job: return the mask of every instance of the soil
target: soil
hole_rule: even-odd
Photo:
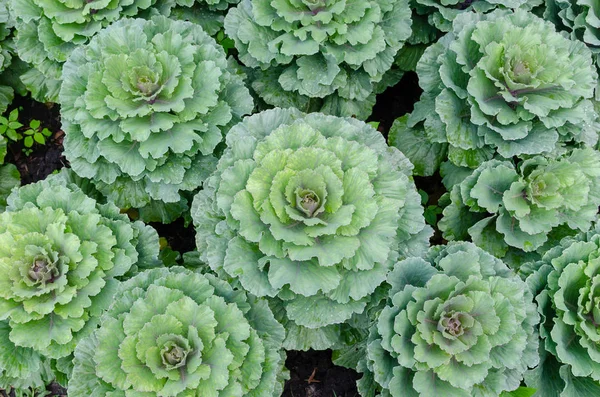
[[[287,351],[286,367],[290,370],[290,378],[286,383],[282,397],[357,397],[356,381],[360,376],[356,371],[333,365],[331,358],[331,351],[316,351],[310,350],[306,352],[298,351]],[[28,156],[22,152],[22,143],[13,143],[9,145],[9,152],[6,161],[17,165],[22,177],[22,185],[43,179],[54,171],[69,165],[63,155],[62,141],[64,134],[60,127],[59,110],[58,105],[49,106],[35,102],[28,98],[16,98],[12,107],[21,107],[19,121],[27,126],[31,119],[40,119],[42,127],[47,127],[53,132],[46,145],[35,145],[33,152]],[[421,93],[415,73],[409,72],[404,75],[400,83],[380,94],[369,121],[380,121],[379,129],[387,138],[387,132],[396,118],[412,111],[414,105]],[[195,249],[194,230],[192,225],[186,225],[182,219],[169,224],[152,223],[160,235],[166,239],[172,249],[182,253]],[[430,178],[414,178],[418,188],[425,190],[431,196],[428,205],[434,205],[444,191],[439,176]],[[55,383],[51,383],[47,388],[48,392],[47,396],[65,396],[65,390]],[[14,393],[0,392],[0,397],[13,397]],[[442,240],[438,235],[434,240]]]
[[[354,397],[359,395],[356,386],[356,380],[361,376],[353,370],[333,365],[331,358],[332,350],[320,351],[309,350],[305,352],[301,351],[287,351],[286,367],[290,370],[290,379],[286,383],[282,397]]]
[[[387,134],[395,119],[404,115],[412,111],[422,92],[418,84],[418,78],[416,72],[406,72],[399,83],[387,89],[382,93],[377,96],[376,103],[371,116],[366,120],[379,122],[379,131],[387,138]]]
[[[45,145],[34,144],[32,152],[28,155],[23,152],[24,146],[22,141],[16,142],[10,142],[8,146],[8,152],[5,161],[6,162],[15,164],[21,175],[21,182],[23,185],[44,179],[54,171],[62,168],[68,164],[63,155],[63,141],[64,133],[61,129],[59,105],[53,104],[48,105],[34,101],[28,97],[16,97],[9,111],[15,108],[19,108],[19,122],[28,127],[30,121],[36,119],[41,122],[41,128],[47,127],[53,134],[47,139]]]

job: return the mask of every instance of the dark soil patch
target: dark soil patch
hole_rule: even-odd
[[[16,97],[12,104],[11,109],[15,108],[19,108],[19,122],[28,127],[30,121],[35,119],[41,121],[41,128],[47,127],[53,134],[47,139],[45,145],[34,144],[32,152],[27,156],[23,151],[24,146],[22,141],[9,143],[7,156],[5,161],[16,165],[21,175],[21,182],[23,185],[44,179],[54,171],[62,168],[68,164],[63,155],[63,144],[64,133],[61,129],[59,105],[53,104],[45,104],[34,101],[28,97]]]
[[[182,253],[196,250],[195,231],[192,223],[185,227],[184,218],[179,218],[172,223],[166,224],[154,222],[148,224],[156,229],[160,237],[164,237],[167,241],[169,247],[173,250]]]
[[[332,350],[320,351],[308,350],[310,351],[287,351],[286,367],[290,370],[290,379],[286,383],[282,397],[354,397],[359,395],[356,386],[356,381],[360,376],[356,371],[342,367],[333,365],[331,358]]]
[[[372,114],[367,121],[376,121],[380,122],[379,129],[387,140],[387,134],[395,119],[408,113],[412,112],[415,103],[418,101],[422,91],[418,84],[418,78],[416,72],[406,72],[399,83],[387,89],[382,93],[377,96],[376,102]]]
[[[442,178],[438,172],[429,177],[413,176],[417,189],[425,191],[428,195],[428,201],[424,207],[433,206],[438,206],[439,198],[447,191],[442,182]],[[441,231],[436,226],[434,229],[434,234],[430,240],[431,245],[447,244],[447,241],[443,239]],[[441,213],[437,215],[437,222],[443,217]]]

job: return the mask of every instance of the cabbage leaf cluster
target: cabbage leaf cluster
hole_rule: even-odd
[[[481,396],[492,397],[518,388],[525,371],[539,363],[537,325],[539,320],[532,294],[525,283],[501,261],[470,243],[461,242],[431,248],[426,258],[408,258],[396,264],[387,279],[391,286],[388,303],[370,332],[366,357],[359,369],[365,373],[358,383],[362,396],[373,395],[373,386],[383,389],[382,396],[445,396],[462,397]]]
[[[522,9],[529,10],[542,4],[545,0],[475,0],[415,0],[415,11],[420,15],[428,16],[428,21],[431,25],[444,32],[448,32],[452,30],[452,23],[457,16],[463,13],[472,12],[483,14],[498,9]]]
[[[313,114],[306,115],[294,109],[273,109],[251,116],[232,128],[226,137],[227,147],[214,172],[194,199],[192,210],[198,248],[202,259],[223,278],[259,297],[267,297],[288,332],[284,346],[289,349],[323,349],[343,343],[345,336],[339,326],[355,315],[363,314],[367,305],[378,301],[372,296],[396,260],[411,253],[419,256],[426,250],[431,229],[425,226],[420,198],[410,177],[412,165],[400,152],[387,146],[381,134],[368,125],[355,119]]]
[[[546,7],[544,11],[544,17],[556,24],[558,30],[565,30],[571,33],[571,38],[584,42],[593,53],[595,58],[596,65],[598,66],[598,57],[600,54],[600,3],[594,0],[546,0]]]
[[[68,386],[69,396],[104,396],[108,395],[147,396],[252,396],[257,397],[281,395],[287,371],[283,371],[283,357],[281,346],[285,333],[283,328],[275,319],[266,301],[250,297],[211,275],[205,275],[178,267],[148,270],[121,284],[115,296],[114,303],[102,318],[101,327],[78,345],[75,351],[74,368]]]
[[[526,280],[535,295],[541,319],[539,332],[541,337],[540,354],[542,358],[539,366],[526,375],[526,384],[537,389],[536,397],[560,397],[592,396],[600,394],[600,349],[598,345],[600,320],[598,312],[598,304],[600,297],[598,285],[600,278],[600,228],[598,225],[590,231],[566,238],[546,253],[540,261],[526,264],[523,269],[533,273]]]
[[[453,30],[427,49],[417,65],[419,83],[424,91],[413,112],[397,120],[390,134],[391,141],[408,156],[423,175],[431,175],[437,165],[447,157],[456,166],[475,168],[498,153],[506,158],[550,152],[566,143],[579,142],[594,145],[598,140],[598,118],[592,101],[597,77],[590,50],[581,42],[569,39],[556,32],[553,24],[523,10],[512,12],[498,10],[488,14],[465,13],[454,19]]]
[[[528,252],[543,251],[559,242],[561,237],[581,231],[587,231],[596,219],[600,198],[600,152],[590,148],[572,150],[571,154],[553,158],[537,156],[524,161],[515,167],[511,161],[490,160],[484,163],[462,182],[454,186],[450,194],[451,204],[445,208],[439,226],[447,240],[463,240],[471,237],[473,242],[498,257],[504,257],[509,251]]]
[[[242,0],[238,6],[230,10],[225,19],[225,31],[235,42],[241,62],[250,68],[257,69],[253,88],[266,103],[277,106],[293,106],[300,109],[313,110],[310,103],[320,103],[316,110],[339,116],[356,116],[362,119],[367,118],[371,112],[378,83],[384,86],[397,82],[400,78],[393,73],[385,75],[392,67],[395,55],[411,34],[411,13],[408,0],[379,1],[375,0],[356,1],[334,0]]]
[[[197,189],[213,168],[216,161],[213,152],[222,139],[224,131],[253,109],[253,101],[240,76],[231,71],[222,48],[198,26],[188,22],[176,21],[156,15],[151,20],[129,19],[118,21],[96,35],[87,45],[78,47],[64,65],[64,81],[60,94],[62,123],[65,134],[65,154],[75,172],[83,177],[92,179],[97,189],[122,208],[155,208],[143,219],[169,221],[177,217],[187,208],[185,193]]]
[[[224,23],[224,18],[228,9],[238,4],[240,0],[175,0],[177,5],[170,12],[169,17],[173,19],[190,21],[199,25],[210,35],[213,36],[223,29]]]
[[[12,63],[14,52],[14,44],[11,36],[14,25],[14,19],[10,13],[6,2],[0,2],[0,114],[4,113],[14,97],[14,91],[10,84],[2,74]],[[0,141],[3,139],[1,136]]]
[[[76,185],[68,183],[60,174],[39,182],[18,188],[10,194],[6,211],[0,214],[0,318],[2,339],[8,336],[10,343],[1,343],[0,356],[6,376],[28,381],[35,378],[43,365],[42,359],[58,359],[70,355],[81,338],[92,332],[98,323],[101,314],[110,304],[118,283],[116,278],[125,276],[140,268],[157,266],[158,238],[155,230],[138,221],[133,223],[112,204],[101,204],[84,194]]]

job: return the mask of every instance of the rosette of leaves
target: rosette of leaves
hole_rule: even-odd
[[[212,36],[214,36],[223,29],[225,15],[228,9],[238,4],[240,0],[175,0],[178,6],[172,9],[170,13],[170,18],[180,20],[186,20],[201,25],[205,32]]]
[[[110,1],[98,0],[75,1],[57,0],[8,0],[15,19],[16,48],[20,58],[32,67],[21,75],[21,80],[32,94],[33,98],[42,102],[57,102],[61,83],[61,70],[63,64],[74,49],[85,44],[104,27],[122,18],[140,16],[145,17],[155,13],[169,14],[170,10],[175,4],[175,0],[114,0]]]
[[[355,116],[366,120],[374,103],[374,94],[399,80],[400,75],[391,70],[395,55],[411,33],[411,13],[408,0],[377,1],[373,0],[357,1],[350,4],[345,0],[242,0],[238,6],[230,10],[225,18],[225,31],[234,41],[241,61],[245,66],[255,69],[253,88],[268,105],[296,107],[308,111],[320,111],[339,116]]]
[[[598,309],[599,293],[597,288],[600,271],[600,228],[597,224],[591,231],[564,238],[560,243],[544,254],[540,261],[525,264],[522,269],[533,273],[526,280],[535,295],[541,319],[539,331],[541,339],[540,350],[541,361],[539,366],[528,373],[525,380],[528,385],[537,389],[535,396],[558,397],[594,396],[600,394],[600,363],[598,341],[599,330]]]
[[[451,203],[443,210],[443,217],[438,224],[446,240],[462,240],[471,238],[474,243],[498,257],[503,257],[507,254],[521,256],[527,253],[534,258],[559,242],[562,237],[588,230],[596,219],[600,198],[600,153],[590,148],[572,150],[571,154],[557,157],[536,156],[522,162],[516,168],[511,161],[492,160],[485,162],[459,184],[455,185],[450,193]]]
[[[90,43],[75,50],[64,66],[64,81],[60,94],[62,123],[66,136],[64,142],[66,156],[75,172],[83,177],[92,179],[98,190],[122,208],[150,208],[145,220],[172,221],[187,208],[185,195],[198,188],[215,165],[214,150],[230,125],[252,110],[253,101],[241,78],[229,67],[222,48],[197,25],[156,15],[151,20],[127,19],[116,22],[95,36]]]
[[[426,258],[408,258],[396,264],[386,280],[391,284],[388,302],[370,331],[365,357],[361,364],[364,375],[357,383],[362,396],[373,396],[376,389],[382,389],[382,396],[431,396],[438,395],[458,397],[483,396],[498,396],[503,392],[517,389],[527,369],[535,366],[539,362],[537,325],[539,320],[532,294],[525,283],[501,261],[470,243],[460,242],[431,248]]]
[[[441,31],[448,32],[452,30],[452,23],[457,16],[463,13],[472,12],[483,14],[498,9],[521,9],[530,10],[542,4],[544,0],[505,0],[501,1],[495,0],[452,0],[448,1],[440,0],[415,0],[415,9],[418,14],[427,16],[429,23]]]
[[[211,275],[205,275],[178,267],[148,270],[125,282],[119,287],[113,304],[103,317],[101,327],[78,345],[75,352],[74,369],[68,385],[69,395],[78,396],[107,395],[208,396],[277,396],[282,393],[287,371],[283,371],[284,359],[281,346],[285,333],[283,326],[276,321],[271,310],[265,300],[259,300],[240,291],[234,291],[230,285]]]
[[[57,359],[70,355],[80,339],[90,333],[98,324],[100,315],[110,304],[118,283],[116,278],[128,276],[134,269],[157,266],[158,238],[156,231],[140,222],[133,223],[112,204],[100,204],[83,193],[76,185],[68,183],[59,175],[16,189],[9,195],[6,211],[0,214],[0,321],[6,320],[10,330],[8,337],[16,347],[26,349],[42,358]],[[35,360],[23,360],[19,367],[20,373],[35,372],[30,365],[38,365]]]
[[[453,29],[425,51],[417,66],[420,85],[424,91],[413,112],[396,120],[390,132],[390,141],[409,157],[421,175],[431,175],[446,158],[457,166],[473,168],[490,159],[497,153],[504,157],[534,155],[553,151],[557,146],[582,142],[592,146],[598,141],[598,118],[592,100],[597,77],[590,50],[581,42],[569,39],[556,31],[553,24],[521,9],[513,12],[497,10],[488,14],[463,13],[454,20]]]
[[[284,347],[288,349],[323,349],[343,343],[350,335],[342,331],[341,324],[364,312],[367,305],[379,302],[371,296],[384,281],[387,273],[398,257],[413,253],[418,256],[426,250],[431,229],[425,226],[420,198],[410,177],[412,166],[398,150],[387,147],[381,134],[367,124],[352,118],[342,118],[315,113],[306,115],[295,109],[273,109],[251,116],[232,128],[226,138],[227,146],[214,172],[194,199],[192,212],[201,259],[223,278],[259,297],[267,297],[288,332]]]

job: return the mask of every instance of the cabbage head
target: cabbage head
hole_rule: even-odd
[[[71,1],[61,0],[7,0],[15,18],[16,44],[18,54],[21,59],[31,65],[30,69],[20,76],[22,81],[35,99],[42,102],[57,102],[61,81],[61,71],[62,65],[74,49],[89,42],[90,38],[97,34],[101,29],[122,18],[148,15],[160,12],[166,15],[175,4],[174,0],[114,0],[108,1],[86,0]]]
[[[291,106],[308,111],[315,109],[314,104],[318,104],[315,110],[339,116],[355,116],[365,120],[371,112],[377,84],[390,85],[398,81],[399,77],[393,73],[385,75],[392,68],[394,57],[411,33],[411,13],[408,0],[391,0],[387,1],[367,0],[351,2],[344,0],[242,0],[238,6],[230,10],[225,19],[225,32],[234,40],[241,62],[247,67],[256,69],[256,75],[252,87],[264,101],[271,105],[284,107]]]
[[[9,339],[16,347],[30,349],[31,352],[47,358],[56,359],[70,355],[80,339],[90,333],[98,324],[100,315],[110,304],[118,283],[116,278],[124,276],[139,268],[157,266],[158,238],[156,231],[140,222],[133,223],[112,204],[101,204],[84,194],[76,185],[67,183],[59,174],[42,181],[15,189],[9,197],[6,211],[0,214],[0,321],[6,320],[10,328]],[[21,374],[28,372],[26,365],[36,363],[24,360]]]
[[[148,270],[121,284],[115,296],[114,303],[102,318],[101,326],[89,337],[81,341],[75,350],[74,369],[68,385],[69,397],[100,396],[232,396],[260,397],[281,395],[287,372],[283,370],[284,355],[281,346],[285,333],[282,325],[277,322],[265,300],[259,300],[240,291],[234,291],[230,285],[210,275],[205,275],[178,267]]]
[[[473,168],[490,159],[497,153],[506,158],[534,155],[552,151],[569,143],[585,143],[591,146],[598,142],[598,121],[592,100],[597,82],[597,71],[593,64],[591,51],[581,42],[569,39],[556,31],[553,24],[523,10],[512,12],[498,10],[488,14],[463,13],[454,20],[453,29],[425,51],[417,66],[418,81],[424,91],[413,112],[396,120],[390,135],[391,141],[410,158],[423,175],[430,175],[434,170],[430,163],[438,164],[447,159],[457,166]]]
[[[227,146],[214,172],[194,199],[192,210],[198,248],[202,259],[223,278],[259,297],[267,297],[288,333],[284,347],[291,349],[324,349],[343,342],[344,335],[339,326],[356,314],[361,314],[374,299],[371,295],[384,281],[387,273],[396,260],[413,252],[418,255],[426,251],[430,229],[425,225],[419,196],[410,177],[412,166],[398,150],[387,147],[381,134],[364,122],[315,113],[306,115],[295,109],[273,109],[251,116],[232,128],[226,138]]]
[[[600,395],[600,348],[598,344],[600,329],[599,307],[600,295],[598,284],[600,277],[600,228],[597,224],[591,231],[566,238],[546,253],[540,261],[525,264],[522,268],[528,272],[534,272],[526,280],[536,298],[541,319],[539,331],[541,339],[540,349],[541,363],[525,377],[527,385],[537,389],[536,397],[571,397]]]
[[[555,157],[536,156],[522,162],[516,168],[511,161],[490,160],[484,163],[462,182],[454,186],[450,194],[451,204],[445,208],[439,226],[446,240],[464,240],[470,237],[474,243],[498,257],[506,255],[530,253],[534,258],[547,249],[559,243],[562,237],[589,230],[596,218],[600,201],[600,153],[590,148],[572,150],[571,154]]]
[[[460,242],[431,248],[426,258],[408,258],[396,264],[386,280],[391,286],[388,302],[370,331],[366,357],[361,364],[365,373],[358,383],[362,396],[373,395],[373,386],[383,389],[381,396],[404,397],[408,396],[497,397],[504,391],[511,391],[518,388],[526,370],[537,365],[539,359],[537,327],[539,320],[532,294],[525,283],[501,261],[470,243]]]
[[[213,168],[216,161],[213,152],[230,125],[252,110],[253,101],[240,76],[231,71],[222,48],[197,25],[156,15],[151,20],[127,19],[116,22],[96,35],[89,43],[76,49],[64,65],[63,84],[60,94],[61,114],[65,134],[65,154],[73,169],[79,176],[92,179],[97,189],[122,208],[156,207],[156,213],[143,219],[168,221],[180,215],[186,207],[185,194],[197,189]]]

